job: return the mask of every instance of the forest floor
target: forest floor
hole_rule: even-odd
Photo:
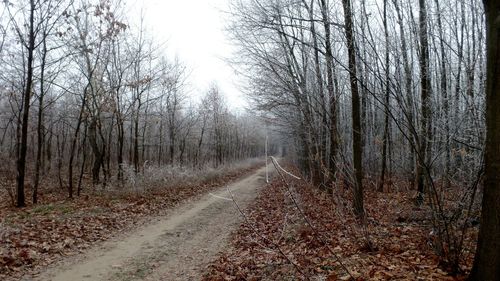
[[[365,190],[365,207],[367,215],[365,227],[360,227],[351,210],[351,201],[350,192],[340,188],[333,194],[313,188],[302,180],[295,180],[286,175],[284,180],[277,177],[263,189],[253,204],[243,211],[245,219],[237,231],[233,232],[229,248],[208,266],[203,281],[222,280],[431,280],[464,280],[467,273],[471,269],[477,234],[477,226],[471,227],[465,236],[464,248],[461,264],[461,273],[452,277],[446,267],[435,251],[436,237],[430,221],[431,211],[427,206],[415,206],[415,192],[409,191],[378,192]]]
[[[114,280],[141,280],[148,276],[154,280],[170,274],[192,274],[196,264],[210,261],[210,257],[219,250],[232,225],[237,224],[238,214],[234,214],[233,203],[206,193],[212,191],[221,197],[227,197],[225,186],[228,184],[237,199],[245,206],[256,194],[256,188],[261,185],[263,170],[255,171],[263,165],[254,163],[237,169],[227,170],[198,182],[180,184],[166,188],[154,188],[131,192],[89,192],[72,200],[65,200],[63,195],[45,194],[45,204],[31,205],[22,209],[4,206],[0,210],[0,280],[96,280],[104,278]],[[175,255],[177,262],[165,258],[171,255]],[[154,270],[162,264],[161,271]],[[71,278],[66,278],[67,274],[71,274]],[[203,240],[210,238],[210,242]]]
[[[471,267],[478,227],[472,224],[465,235],[460,274],[452,276],[443,260],[436,253],[436,236],[431,221],[432,213],[428,206],[416,206],[414,202],[415,193],[395,184],[400,189],[378,193],[367,188],[364,198],[367,217],[364,224],[359,224],[351,210],[351,192],[340,187],[333,194],[313,188],[304,181],[275,175],[269,184],[265,184],[265,168],[254,166],[234,171],[213,181],[167,189],[157,189],[121,197],[93,196],[29,207],[21,211],[14,209],[0,209],[0,214],[4,217],[0,222],[0,280],[7,280],[278,280],[463,280]]]

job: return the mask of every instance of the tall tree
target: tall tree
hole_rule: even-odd
[[[486,15],[487,49],[486,105],[486,124],[487,128],[485,154],[485,176],[480,229],[474,263],[469,279],[472,281],[491,281],[500,280],[500,205],[498,201],[500,197],[500,111],[498,111],[500,104],[500,50],[499,46],[500,28],[500,0],[484,0],[484,4]]]
[[[58,46],[49,46],[49,39],[54,36],[54,31],[61,21],[61,17],[67,13],[64,0],[46,0],[41,2],[38,12],[38,19],[39,23],[38,30],[41,49],[39,53],[40,58],[39,71],[37,127],[37,148],[35,166],[35,176],[32,197],[33,204],[36,204],[38,200],[38,189],[41,175],[43,150],[45,139],[45,111],[45,98],[51,83],[55,80],[60,70],[51,69],[52,71],[48,70],[49,66],[56,64],[54,61],[49,61],[49,52],[57,50]]]
[[[32,200],[33,204],[37,204],[38,200],[38,189],[40,177],[40,171],[42,160],[42,155],[44,130],[43,126],[44,111],[43,113],[44,105],[44,98],[46,90],[44,86],[45,84],[45,73],[47,54],[47,44],[46,40],[47,34],[45,29],[42,35],[42,55],[40,67],[40,91],[38,99],[38,107],[37,140],[37,152],[36,157],[35,176],[33,192],[32,196]]]
[[[430,149],[429,140],[431,136],[431,106],[430,101],[431,89],[431,85],[429,69],[429,56],[428,37],[426,1],[424,0],[419,0],[419,30],[420,52],[419,56],[420,74],[421,106],[420,131],[420,136],[418,148],[419,149],[418,158],[418,162],[416,179],[418,192],[417,203],[422,203],[425,190],[425,169],[428,169],[428,160]]]
[[[21,134],[18,146],[17,171],[18,172],[17,179],[17,207],[25,207],[25,182],[26,162],[26,158],[28,143],[28,130],[29,114],[32,91],[33,79],[34,60],[35,42],[36,38],[35,27],[35,20],[34,16],[36,8],[34,0],[30,0],[29,5],[29,12],[28,31],[27,38],[18,30],[19,38],[27,52],[27,58],[25,62],[26,66],[26,76],[23,96],[21,130]]]
[[[355,36],[353,30],[353,19],[350,0],[342,0],[345,23],[345,32],[347,44],[348,56],[348,65],[352,99],[352,134],[353,142],[352,146],[353,154],[353,164],[355,180],[354,189],[354,211],[357,216],[360,217],[364,216],[363,195],[363,188],[362,181],[363,177],[362,164],[362,150],[361,125],[360,98],[358,86],[356,63],[356,57]]]
[[[383,21],[385,44],[385,55],[384,74],[385,78],[384,89],[385,93],[384,102],[384,129],[382,145],[382,156],[381,171],[380,180],[378,188],[378,191],[383,191],[384,184],[385,180],[385,176],[387,168],[387,157],[389,142],[389,107],[390,89],[389,64],[390,60],[389,53],[389,36],[387,22],[387,0],[383,0]]]
[[[336,172],[335,165],[335,158],[337,154],[338,147],[337,132],[337,100],[334,83],[335,79],[335,67],[333,64],[333,56],[331,40],[331,34],[328,10],[328,5],[326,0],[321,0],[321,9],[322,19],[325,35],[325,55],[327,75],[327,87],[329,98],[329,103],[330,125],[329,129],[330,133],[330,141],[329,146],[330,146],[329,169],[331,180],[334,180],[334,176]]]

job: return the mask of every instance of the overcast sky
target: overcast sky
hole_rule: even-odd
[[[192,85],[192,94],[197,95],[206,91],[211,82],[216,81],[222,91],[226,96],[229,105],[241,109],[245,107],[244,97],[236,85],[237,79],[236,75],[229,65],[222,58],[230,57],[233,49],[224,31],[226,15],[222,12],[227,10],[229,0],[132,0],[131,11],[134,21],[139,18],[141,6],[144,12],[146,24],[156,38],[156,42],[166,42],[166,47],[169,57],[179,56],[180,60],[186,63],[191,72],[190,81]]]

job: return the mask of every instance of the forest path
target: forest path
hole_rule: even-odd
[[[199,280],[206,266],[226,245],[226,241],[232,230],[237,228],[238,224],[242,219],[233,202],[227,199],[233,195],[236,202],[242,209],[255,199],[260,188],[265,185],[265,166],[251,175],[243,178],[227,186],[221,187],[214,192],[205,195],[197,201],[189,202],[174,209],[166,216],[119,238],[114,238],[92,249],[80,257],[72,258],[58,266],[47,271],[36,279],[43,280],[128,280]]]

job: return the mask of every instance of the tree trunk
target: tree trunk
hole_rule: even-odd
[[[421,102],[420,139],[419,146],[418,162],[416,180],[418,193],[417,200],[417,204],[423,203],[425,188],[425,179],[424,170],[428,168],[427,166],[428,162],[427,161],[429,154],[429,141],[431,134],[430,117],[431,119],[430,98],[431,88],[429,69],[429,53],[427,27],[427,14],[425,0],[419,0],[419,25],[420,55],[419,62],[420,66]]]
[[[360,102],[359,90],[357,83],[356,62],[355,41],[350,0],[342,0],[345,23],[345,30],[347,43],[349,66],[348,64],[352,99],[352,126],[353,148],[353,160],[355,180],[354,189],[354,200],[353,204],[355,213],[358,218],[362,218],[364,216],[363,195],[363,189],[362,180],[363,176],[362,165],[362,150],[361,127]]]
[[[64,154],[65,153],[66,139],[65,126],[63,125],[61,130],[56,136],[57,151],[58,155],[58,161],[57,166],[59,185],[60,189],[64,189],[64,186],[62,178],[62,170]]]
[[[389,39],[387,23],[387,0],[384,0],[383,5],[383,20],[385,43],[385,68],[384,66],[385,74],[385,87],[384,124],[384,132],[382,144],[382,156],[381,173],[379,183],[379,185],[377,189],[379,192],[383,192],[383,189],[385,180],[385,176],[387,168],[387,157],[389,134],[389,103],[390,99],[389,87],[390,83],[389,74],[389,65],[390,61],[389,54]]]
[[[334,89],[334,75],[335,77],[333,62],[333,56],[331,42],[331,35],[330,24],[327,11],[328,8],[325,0],[321,0],[321,9],[323,25],[325,32],[325,55],[327,75],[327,89],[329,97],[329,107],[330,119],[329,130],[330,134],[329,138],[330,142],[329,145],[330,149],[329,162],[329,169],[330,181],[333,182],[335,181],[336,168],[336,164],[335,160],[338,148],[337,137],[337,119],[336,100],[337,100]]]
[[[139,106],[138,106],[134,122],[134,126],[133,147],[133,158],[134,170],[136,174],[139,173],[139,124],[140,104],[140,100],[139,102]]]
[[[43,34],[43,42],[42,59],[40,67],[41,74],[40,75],[40,87],[38,116],[37,133],[37,153],[36,157],[35,178],[32,197],[33,204],[38,204],[38,190],[40,178],[40,171],[42,164],[42,156],[44,136],[44,122],[43,118],[44,100],[45,91],[44,87],[46,58],[47,54],[46,38],[47,34]]]
[[[406,117],[411,137],[408,141],[409,145],[409,171],[412,171],[409,178],[412,188],[415,184],[415,156],[417,147],[416,143],[418,142],[418,134],[415,129],[414,120],[414,106],[412,82],[413,78],[408,55],[408,49],[405,34],[403,16],[399,6],[400,4],[398,0],[392,0],[397,17],[401,43],[402,60],[404,72],[404,80],[405,98],[400,102],[404,109],[403,113]]]
[[[173,165],[174,161],[175,145],[175,130],[174,126],[170,126],[169,131],[169,164],[172,165]]]
[[[326,109],[326,100],[324,92],[322,72],[320,62],[317,34],[314,21],[314,1],[311,1],[311,4],[308,8],[310,23],[310,30],[312,38],[316,79],[317,83],[319,98],[321,121],[321,125],[318,130],[320,142],[318,150],[320,157],[318,157],[318,162],[320,165],[320,170],[324,166],[328,165],[327,146],[328,121]],[[329,28],[329,23],[325,23],[327,15],[325,11],[322,10],[324,24],[328,30],[325,41],[326,50],[331,52]],[[327,75],[331,74],[331,60],[332,59],[327,57],[327,70],[329,70]],[[325,0],[322,0],[322,5],[326,7]],[[328,76],[328,82],[330,83],[332,78]],[[326,178],[332,178],[328,174]],[[306,6],[307,4],[303,1]],[[328,184],[326,186],[328,189]]]
[[[482,202],[482,208],[481,221],[477,246],[474,263],[468,280],[494,281],[500,280],[500,204],[498,204],[498,198],[500,198],[500,112],[497,110],[500,105],[500,50],[499,46],[500,28],[500,0],[484,0],[486,16],[487,50],[486,109],[486,123],[487,131],[485,153],[485,171],[484,192]]]
[[[94,156],[94,160],[92,168],[92,176],[93,184],[96,185],[100,183],[100,170],[103,163],[103,152],[100,148],[97,139],[97,129],[98,123],[97,125],[98,119],[97,121],[94,116],[90,122],[89,127],[88,125],[89,135],[89,140]]]
[[[25,207],[25,177],[26,163],[27,145],[29,114],[33,77],[33,66],[35,43],[34,22],[35,4],[34,0],[30,0],[30,11],[28,43],[27,47],[28,57],[26,62],[27,68],[26,84],[23,97],[23,105],[21,135],[19,149],[19,153],[17,161],[17,168],[18,172],[17,179],[17,207]]]
[[[120,183],[123,183],[123,164],[124,138],[124,126],[121,114],[117,117],[117,134],[118,148],[117,155],[118,171],[117,178]]]
[[[201,152],[201,148],[203,143],[203,139],[205,131],[206,125],[206,118],[207,117],[203,116],[203,124],[201,130],[200,136],[198,140],[198,143],[194,159],[194,163],[193,167],[197,167],[199,163],[199,159]]]
[[[443,32],[443,28],[439,3],[439,0],[435,0],[436,9],[438,10],[437,16],[437,20],[439,32],[440,48],[440,54],[441,52],[440,61],[441,68],[440,85],[441,95],[444,103],[443,108],[443,113],[445,121],[445,142],[446,146],[445,165],[445,169],[444,173],[445,177],[444,181],[445,183],[444,185],[447,189],[450,185],[450,181],[449,177],[451,161],[450,133],[450,124],[449,103],[450,105],[448,94],[448,76],[446,66],[446,62],[445,41]]]
[[[48,137],[45,143],[45,149],[46,163],[48,163],[48,164],[42,166],[46,167],[46,172],[48,173],[51,171],[52,165],[51,166],[52,160],[52,144],[53,130],[53,126],[52,124],[49,128],[48,133]]]
[[[162,151],[163,143],[163,114],[160,114],[159,123],[159,130],[158,134],[159,138],[157,161],[157,165],[160,166],[163,164],[162,158],[163,150]],[[163,112],[163,109],[161,109],[160,112]],[[159,101],[162,103],[162,100]]]
[[[83,140],[83,142],[81,146],[83,153],[82,160],[82,164],[81,164],[79,177],[77,189],[77,196],[80,196],[82,189],[82,181],[85,168],[86,159],[87,155],[86,145],[87,135],[87,126],[85,126]]]
[[[87,85],[83,92],[82,103],[80,107],[80,109],[78,117],[75,131],[71,142],[70,155],[68,169],[68,196],[69,198],[73,198],[73,167],[74,159],[77,143],[77,141],[80,130],[83,117],[84,111],[86,104],[86,100],[88,88],[89,86]]]

